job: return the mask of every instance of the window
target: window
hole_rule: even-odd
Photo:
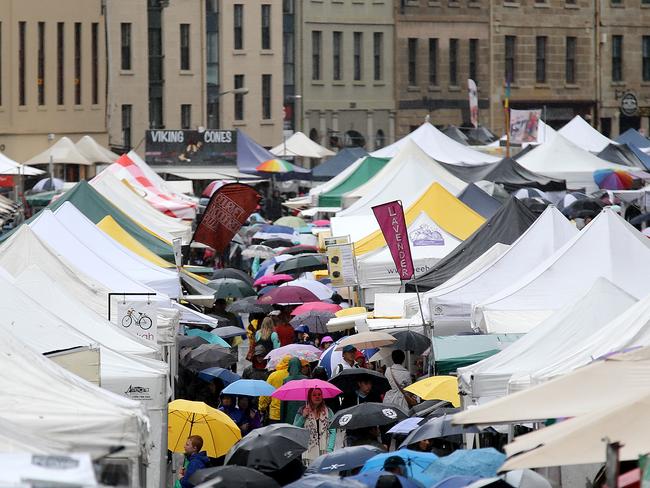
[[[26,75],[25,57],[26,41],[26,22],[22,21],[19,24],[19,36],[18,69],[18,97],[19,105],[23,106],[26,105],[25,74]]]
[[[642,77],[643,81],[650,81],[650,36],[642,36]]]
[[[383,80],[383,33],[379,32],[373,33],[373,77],[375,81]]]
[[[537,36],[536,39],[536,83],[546,83],[546,56],[547,36]]]
[[[505,76],[506,82],[514,83],[516,74],[515,70],[516,60],[515,58],[516,54],[516,36],[505,36]]]
[[[189,130],[191,127],[191,120],[192,104],[182,104],[180,108],[181,116],[181,129],[185,130]]]
[[[623,62],[622,58],[623,46],[623,36],[619,35],[612,35],[612,81],[616,82],[623,80]]]
[[[65,72],[65,62],[64,53],[65,45],[64,41],[65,37],[65,24],[62,22],[58,22],[57,25],[57,105],[64,105],[65,101],[65,92],[64,88]]]
[[[38,33],[37,74],[37,83],[38,105],[45,105],[45,29],[45,22],[38,22]]]
[[[341,53],[342,41],[342,32],[338,32],[334,31],[333,34],[333,80],[341,80],[342,78]]]
[[[385,146],[386,140],[385,135],[383,130],[379,129],[376,133],[375,140],[375,148],[379,149]]]
[[[180,24],[180,70],[191,70],[190,59],[190,24]]]
[[[244,45],[243,38],[243,17],[244,13],[243,8],[244,8],[243,4],[234,4],[234,49],[238,50],[243,49]]]
[[[453,38],[449,40],[449,81],[450,85],[457,86],[458,84],[458,39],[453,39]]]
[[[478,59],[478,39],[469,39],[469,78],[478,83],[477,57]]]
[[[438,38],[429,38],[429,50],[428,54],[429,66],[429,85],[433,86],[438,85]]]
[[[620,5],[622,4],[622,0],[610,0],[612,5]]]
[[[354,80],[359,82],[362,78],[362,64],[363,34],[360,32],[354,32],[353,37],[353,68]]]
[[[82,43],[81,34],[82,28],[81,23],[75,23],[74,26],[74,83],[75,87],[74,94],[75,92],[74,102],[77,106],[81,104],[81,48]]]
[[[92,23],[91,28],[91,103],[96,106],[99,102],[99,60],[99,41],[98,34],[99,23]]]
[[[312,80],[321,80],[321,60],[322,38],[322,31],[312,31]]]
[[[571,84],[575,84],[576,80],[576,37],[566,37],[565,56],[565,79],[566,83]]]
[[[408,86],[416,86],[417,84],[417,38],[408,38]]]
[[[240,93],[234,93],[234,120],[244,120],[244,94]],[[234,89],[244,88],[244,75],[234,75]]]
[[[264,50],[271,50],[271,5],[261,5],[261,48]]]
[[[132,23],[121,23],[121,70],[132,70],[132,55],[131,46],[132,38],[131,34],[132,30]]]
[[[271,99],[272,75],[268,74],[262,74],[262,118],[267,120],[272,118]]]
[[[125,151],[131,149],[132,145],[132,105],[121,105],[122,123],[122,141]]]

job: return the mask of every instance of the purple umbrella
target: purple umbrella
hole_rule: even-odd
[[[257,299],[257,303],[262,304],[300,304],[308,302],[316,302],[320,301],[317,296],[308,290],[300,287],[287,286],[285,287],[279,287],[270,291],[263,296]]]
[[[320,358],[322,351],[314,346],[306,344],[291,344],[275,349],[268,353],[265,357],[268,361],[267,368],[273,368],[286,356],[296,357],[296,358],[310,362],[316,361]]]
[[[320,334],[324,334],[328,333],[326,325],[329,320],[337,316],[333,313],[326,311],[311,310],[311,311],[297,315],[289,322],[295,329],[303,324],[310,328],[310,332]]]

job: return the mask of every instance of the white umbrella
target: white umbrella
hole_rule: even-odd
[[[348,345],[352,345],[359,349],[364,349],[377,348],[395,343],[398,340],[393,336],[384,332],[363,332],[349,336],[342,341],[337,345],[337,350],[341,350]]]
[[[312,292],[320,300],[325,300],[331,298],[333,294],[333,290],[326,285],[318,281],[302,278],[285,283],[279,286],[295,286],[303,288],[308,290]]]

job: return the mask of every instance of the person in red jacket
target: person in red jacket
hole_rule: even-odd
[[[293,327],[289,324],[290,316],[289,312],[285,309],[284,310],[271,312],[271,314],[275,314],[274,318],[276,323],[275,330],[280,340],[281,346],[284,346],[295,343],[295,331]]]

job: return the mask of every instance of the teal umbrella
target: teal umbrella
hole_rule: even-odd
[[[231,346],[225,340],[220,337],[216,335],[200,329],[190,329],[186,331],[186,335],[190,337],[200,337],[212,344],[216,344],[225,347],[230,348]]]
[[[238,298],[242,298],[256,295],[256,293],[250,284],[238,279],[230,278],[220,278],[208,282],[207,286],[215,290],[214,295],[216,299]]]

